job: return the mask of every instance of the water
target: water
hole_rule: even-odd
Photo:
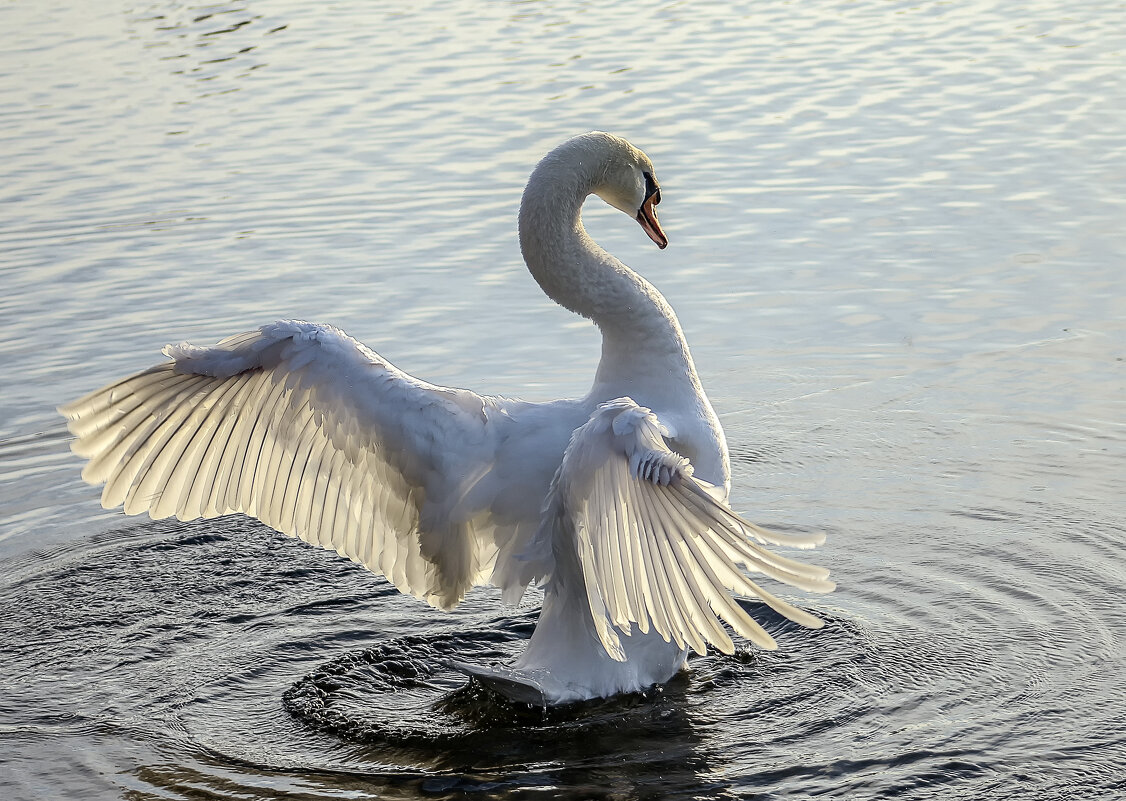
[[[1121,3],[849,2],[702,4],[469,3],[439,0],[403,11],[369,3],[9,4],[0,9],[0,572],[0,793],[5,798],[722,798],[1114,798],[1126,788],[1121,587],[1126,579],[1126,270],[1126,8]],[[514,214],[530,166],[560,139],[594,127],[624,134],[656,161],[671,248],[661,253],[615,211],[592,204],[585,217],[596,239],[657,283],[677,309],[733,450],[734,505],[757,521],[826,528],[831,539],[815,560],[832,568],[839,591],[805,601],[829,621],[816,633],[767,617],[781,651],[704,657],[661,691],[560,712],[511,709],[463,689],[439,665],[444,653],[506,654],[531,630],[536,598],[510,612],[482,589],[450,616],[434,612],[346,562],[236,519],[184,525],[121,517],[84,485],[54,406],[154,361],[166,341],[211,341],[283,316],[334,322],[418,376],[481,390],[543,399],[584,392],[598,351],[595,332],[545,299],[519,263]]]

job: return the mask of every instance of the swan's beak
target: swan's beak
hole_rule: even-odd
[[[649,194],[644,201],[637,215],[637,219],[645,232],[661,250],[668,246],[668,239],[661,228],[656,215],[655,206],[661,197],[658,190]]]

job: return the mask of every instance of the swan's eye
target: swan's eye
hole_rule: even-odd
[[[654,205],[660,204],[661,199],[660,189],[652,175],[647,171],[643,173],[645,181],[645,194],[644,201],[648,201],[652,196]]]

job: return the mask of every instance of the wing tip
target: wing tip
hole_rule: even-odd
[[[739,520],[753,537],[763,542],[771,544],[792,547],[799,550],[811,550],[824,544],[827,539],[826,533],[820,531],[804,533],[784,533],[763,527],[746,520],[741,515],[737,515]]]
[[[761,650],[770,651],[777,651],[779,648],[777,641],[769,633],[763,632],[764,637],[756,638],[752,640]]]

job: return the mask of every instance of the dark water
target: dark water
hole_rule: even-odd
[[[0,9],[0,734],[0,799],[436,798],[1111,799],[1126,796],[1125,584],[1126,575],[1126,9],[1121,4],[832,2],[627,6],[565,2],[472,4],[443,1],[394,11],[368,4],[8,5]],[[825,528],[830,539],[814,561],[832,568],[838,592],[802,601],[827,619],[824,630],[809,632],[760,612],[782,649],[693,659],[688,673],[649,693],[558,710],[512,708],[471,687],[442,665],[449,655],[498,658],[517,649],[535,621],[535,593],[516,611],[481,589],[453,614],[437,613],[349,563],[236,518],[192,524],[155,523],[101,510],[52,407],[153,361],[165,341],[210,341],[282,316],[332,321],[426,379],[540,399],[584,392],[598,351],[594,331],[542,298],[517,257],[514,213],[527,171],[551,144],[590,127],[620,132],[647,150],[658,166],[670,249],[659,253],[616,213],[591,206],[586,222],[599,241],[655,281],[677,308],[732,448],[735,507],[761,523]]]

